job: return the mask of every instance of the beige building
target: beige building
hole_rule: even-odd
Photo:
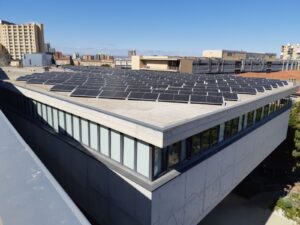
[[[222,50],[204,50],[202,55],[204,56],[202,57],[213,58],[218,58],[226,60],[243,60],[247,59],[251,60],[259,60],[272,61],[276,60],[276,54],[274,53],[258,53],[242,51],[225,50],[221,49]]]
[[[177,72],[188,73],[192,73],[193,63],[194,59],[190,58],[177,57],[167,56],[133,56],[131,57],[132,61],[132,69],[135,70],[151,70],[162,71]]]
[[[110,67],[115,67],[115,65],[114,60],[82,60],[78,59],[76,60],[72,60],[74,61],[74,65],[79,66],[93,66]]]
[[[285,44],[287,45],[282,45],[281,50],[281,59],[288,60],[299,60],[300,58],[300,44]]]
[[[9,54],[13,60],[18,60],[22,59],[22,55],[28,53],[39,53],[44,52],[44,31],[43,24],[34,23],[20,24],[16,24],[1,20],[0,21],[0,42]]]

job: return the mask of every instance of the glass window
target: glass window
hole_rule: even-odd
[[[179,164],[180,158],[181,142],[176,142],[178,143],[172,144],[172,145],[168,147],[168,166],[169,168],[175,166],[178,162]]]
[[[254,116],[254,111],[252,111],[248,113],[247,116],[247,127],[249,127],[253,124]]]
[[[42,121],[45,123],[47,123],[47,110],[46,105],[42,104]]]
[[[101,153],[107,156],[109,156],[109,130],[107,128],[101,127],[100,128],[100,149]]]
[[[65,113],[63,111],[59,111],[59,132],[64,133],[66,128],[65,127]]]
[[[39,120],[42,121],[42,108],[41,103],[38,102],[37,105],[37,115]]]
[[[247,122],[248,116],[246,113],[244,116],[243,114],[244,120],[243,124],[243,128],[244,130],[247,126]]]
[[[219,126],[216,126],[210,129],[210,146],[213,146],[217,144],[219,139]]]
[[[276,110],[280,109],[280,100],[278,100],[277,99],[276,104],[275,110],[278,111]]]
[[[192,135],[191,142],[192,145],[191,148],[192,146],[191,150],[191,154],[192,156],[197,154],[199,153],[201,149],[200,134],[198,134],[193,136]]]
[[[28,113],[29,116],[33,117],[33,103],[31,99],[27,99],[27,103]]]
[[[231,134],[231,125],[232,121],[231,120],[226,122],[225,123],[224,138],[225,140],[229,138],[230,138]]]
[[[236,117],[238,118],[234,118],[232,121],[231,134],[231,136],[233,136],[238,133],[239,119],[239,117]]]
[[[150,149],[148,144],[144,144],[144,143],[138,141],[137,144],[137,172],[147,177],[149,177],[149,165],[150,160],[149,153]]]
[[[154,149],[154,174],[153,172],[154,176],[155,176],[159,175],[162,171],[162,157],[163,149],[156,147]]]
[[[117,161],[118,162],[120,162],[121,158],[121,137],[120,133],[113,131],[111,131],[111,158]]]
[[[123,156],[123,164],[128,167],[132,169],[134,169],[135,155],[135,143],[134,139],[126,136],[125,135],[123,141],[124,139]]]
[[[238,132],[242,130],[243,129],[244,119],[244,115],[243,115],[239,117],[239,121]]]
[[[99,150],[98,139],[99,141],[98,137],[99,139],[98,130],[98,125],[94,123],[90,122],[90,147],[98,151]]]
[[[35,101],[33,101],[33,117],[34,119],[38,119],[37,110],[37,102]]]
[[[256,110],[256,115],[255,122],[259,122],[261,120],[262,112],[262,107]]]
[[[89,146],[89,124],[87,120],[81,119],[81,141],[84,145]]]
[[[237,135],[239,124],[239,117],[233,119],[229,121],[228,120],[225,124],[225,127],[224,138],[227,139],[235,135],[236,133]]]
[[[66,121],[66,131],[68,135],[72,137],[72,117],[69,113],[65,113]]]
[[[59,130],[58,119],[58,113],[57,109],[53,108],[53,126],[56,132],[57,131]]]
[[[52,108],[49,106],[47,106],[47,121],[49,126],[53,127],[52,111]]]
[[[181,143],[181,155],[180,153],[181,157],[180,161],[181,161],[185,160],[187,156],[186,145],[186,140],[182,140]]]
[[[220,124],[219,138],[219,142],[222,142],[224,139],[224,133],[225,127],[225,123],[221,123],[223,124]]]
[[[211,131],[207,130],[201,133],[201,149],[207,149],[209,148],[210,138],[210,132]]]
[[[78,117],[77,116],[73,116],[73,138],[78,141],[80,142],[81,141],[80,136],[80,121]]]
[[[269,105],[265,105],[264,107],[263,116],[264,118],[268,116],[269,112]]]
[[[270,105],[270,113],[274,112],[275,110],[275,103],[273,101]]]

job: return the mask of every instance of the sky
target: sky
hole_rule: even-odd
[[[141,54],[186,55],[201,56],[204,49],[222,49],[241,50],[257,52],[274,52],[279,54],[282,43],[300,43],[300,0],[216,0],[212,1],[192,0],[153,0],[149,1],[139,0],[116,0],[112,1],[92,0],[79,1],[75,0],[15,0],[11,1],[5,0],[0,0],[0,19],[17,23],[34,22],[43,23],[45,28],[45,41],[50,42],[53,47],[65,53],[70,54],[76,51],[82,54],[94,54],[101,52],[116,55],[126,55],[128,49],[135,49]]]

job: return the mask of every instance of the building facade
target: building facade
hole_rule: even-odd
[[[41,53],[37,53],[33,54],[24,54],[22,59],[22,63],[23,67],[48,67],[52,65],[52,56],[51,54]]]
[[[135,70],[151,70],[158,71],[175,72],[188,73],[192,73],[193,67],[193,59],[189,58],[178,57],[164,56],[140,56],[136,55],[131,57],[132,69]]]
[[[285,44],[287,45],[282,45],[281,50],[281,56],[280,54],[281,59],[286,60],[300,60],[300,44]]]
[[[276,54],[274,53],[257,53],[241,51],[225,50],[204,50],[202,54],[203,57],[212,58],[216,58],[226,60],[255,60],[272,61],[276,60]]]
[[[55,52],[55,48],[51,47],[51,44],[49,43],[45,43],[44,52],[47,53],[54,54]]]
[[[44,29],[43,24],[34,23],[20,24],[15,24],[8,22],[4,21],[0,21],[0,42],[4,47],[10,55],[13,60],[21,60],[23,55],[27,53],[40,53],[44,52],[45,45],[44,44]]]

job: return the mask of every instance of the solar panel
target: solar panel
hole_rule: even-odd
[[[108,90],[110,91],[106,90],[104,90],[100,93],[99,98],[112,98],[114,96],[115,92],[116,91],[112,91]]]
[[[238,95],[235,93],[231,93],[225,92],[224,91],[223,96],[226,101],[237,101],[238,99]]]
[[[142,100],[143,98],[144,93],[138,92],[131,92],[128,97],[129,100]]]
[[[271,85],[265,85],[267,84],[263,85],[264,89],[267,90],[272,90],[272,89]]]
[[[222,93],[218,92],[208,92],[207,95],[210,96],[223,96]]]
[[[98,96],[100,92],[99,90],[95,90],[81,89],[77,89],[71,93],[71,96],[74,97],[96,97]]]
[[[256,94],[256,90],[253,88],[234,88],[236,87],[232,88],[232,92],[235,93],[242,94],[246,94],[255,95]]]
[[[32,79],[28,79],[26,82],[26,83],[31,84],[42,84],[49,79],[41,78],[30,78]]]
[[[206,100],[208,104],[212,104],[221,105],[223,104],[223,97],[217,96],[207,96],[207,99]]]
[[[50,91],[65,92],[70,92],[74,90],[77,86],[71,85],[57,84],[59,85],[54,85],[50,90]]]
[[[191,95],[190,102],[193,103],[205,103],[207,102],[206,98],[207,100],[207,96],[197,95]]]
[[[94,67],[90,68],[77,67],[71,72],[50,72],[38,73],[27,75],[17,78],[17,81],[45,85],[55,85],[49,90],[56,91],[70,92],[71,97],[94,97],[98,94],[99,98],[112,98],[134,100],[178,102],[186,102],[212,104],[222,104],[224,100],[229,101],[236,101],[238,98],[238,94],[250,94],[254,95],[258,92],[263,92],[288,85],[288,81],[282,81],[277,79],[253,78],[242,77],[230,74],[177,74],[166,72],[144,71],[136,71],[101,68]],[[227,65],[234,68],[234,64]]]
[[[176,102],[185,102],[185,103],[189,102],[189,95],[181,94],[177,95],[174,95],[173,99],[175,103]]]
[[[175,94],[165,94],[163,93],[159,95],[158,101],[162,102],[163,101],[167,101],[168,102],[173,101],[174,95]]]
[[[253,89],[254,87],[257,91],[258,92],[264,92],[265,90],[263,86],[253,86]]]
[[[118,91],[117,93],[116,91],[113,97],[113,98],[118,99],[126,99],[127,95],[128,97],[128,92],[126,92]]]
[[[156,101],[158,97],[159,94],[157,93],[145,93],[143,96],[143,100],[152,101]]]

